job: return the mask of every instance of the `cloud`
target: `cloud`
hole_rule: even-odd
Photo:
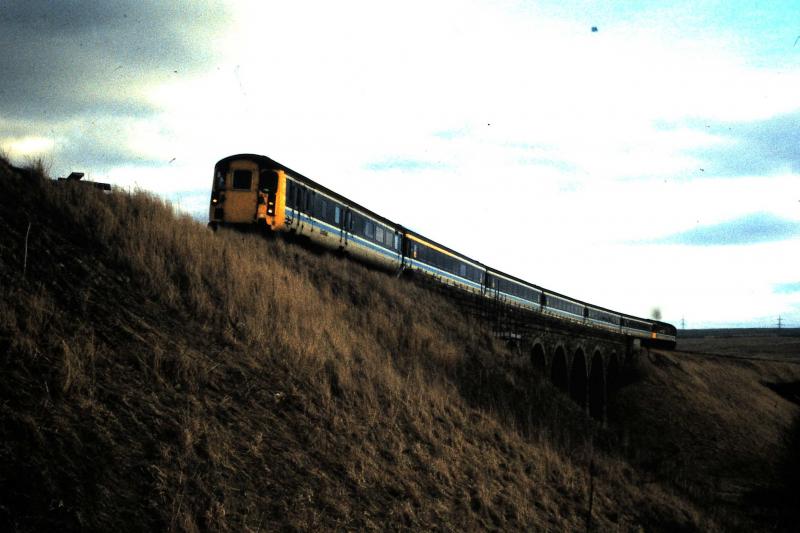
[[[782,283],[774,285],[773,289],[775,293],[780,294],[791,294],[800,293],[800,281],[798,282],[794,282]]]
[[[78,169],[102,174],[113,167],[136,166],[151,169],[159,163],[165,164],[174,157],[175,141],[163,119],[171,111],[154,97],[160,87],[196,78],[211,69],[225,52],[220,35],[231,27],[232,9],[216,1],[168,3],[152,0],[67,0],[55,3],[44,0],[5,0],[0,11],[0,99],[0,146],[17,159],[43,155],[51,158],[57,173]]]
[[[765,212],[760,212],[747,215],[740,218],[712,225],[703,226],[661,238],[651,242],[657,244],[673,244],[697,246],[742,245],[781,241],[800,237],[800,222],[784,219]]]
[[[116,166],[134,165],[147,168],[151,168],[159,164],[166,164],[171,158],[169,150],[171,144],[164,141],[164,131],[147,117],[121,117],[97,115],[93,114],[64,120],[38,123],[36,127],[28,126],[29,130],[39,132],[31,135],[20,134],[19,121],[11,121],[0,127],[0,147],[8,152],[11,159],[22,160],[28,157],[47,156],[54,162],[56,172],[68,172],[74,170],[91,170],[101,172]]]
[[[142,90],[150,83],[204,67],[214,58],[214,51],[200,35],[211,35],[225,23],[226,12],[221,6],[198,2],[170,4],[149,0],[128,0],[109,2],[104,0],[51,2],[44,0],[12,0],[4,2],[0,15],[0,71],[4,73],[0,86],[0,115],[12,118],[58,118],[88,111],[110,114],[141,115],[154,111],[147,102]]]

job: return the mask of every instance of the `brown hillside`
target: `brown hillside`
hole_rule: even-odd
[[[614,432],[602,430],[551,386],[517,365],[517,358],[447,302],[413,284],[329,255],[320,255],[274,240],[221,231],[215,235],[145,192],[104,194],[76,183],[55,183],[0,163],[0,443],[0,529],[8,531],[61,531],[484,530],[583,531],[586,526],[590,460],[595,463],[592,529],[598,531],[705,531],[722,529],[725,520],[704,511],[705,502],[656,468],[639,474],[620,454]],[[623,418],[648,430],[647,410],[628,409],[620,403]],[[775,412],[774,432],[761,436],[776,441],[788,409]],[[638,441],[630,437],[631,456],[637,457]]]
[[[679,340],[678,352],[652,351],[637,360],[637,380],[621,391],[613,405],[617,422],[623,428],[624,440],[631,461],[659,481],[680,489],[714,517],[726,524],[726,529],[744,531],[796,530],[800,506],[800,348],[797,337],[714,337]]]

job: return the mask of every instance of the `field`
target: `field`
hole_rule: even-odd
[[[800,329],[796,328],[789,329],[765,328],[761,329],[714,330],[690,330],[680,333],[680,349],[685,351],[736,357],[756,358],[766,360],[800,360]]]
[[[145,192],[103,194],[79,184],[52,183],[37,169],[17,169],[0,162],[0,531],[273,531],[277,530],[598,531],[792,531],[798,517],[798,408],[794,394],[800,375],[795,344],[755,338],[681,341],[679,352],[646,351],[628,372],[624,386],[612,402],[612,421],[603,428],[530,368],[525,355],[496,340],[483,325],[424,288],[340,258],[248,234],[211,231]]]

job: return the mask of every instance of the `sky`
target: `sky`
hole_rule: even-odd
[[[553,290],[612,309],[647,317],[655,310],[679,328],[766,326],[800,326],[800,1],[589,2],[585,1],[308,1],[0,0],[0,149],[19,165],[41,157],[58,177],[75,170],[126,189],[148,189],[168,199],[178,208],[205,222],[214,162],[233,153],[264,154],[389,218],[488,265]]]

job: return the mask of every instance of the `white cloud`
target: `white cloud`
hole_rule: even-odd
[[[0,138],[0,147],[13,159],[18,159],[49,154],[52,150],[55,143],[52,138],[48,138],[36,136],[26,136],[22,137],[12,137]]]

